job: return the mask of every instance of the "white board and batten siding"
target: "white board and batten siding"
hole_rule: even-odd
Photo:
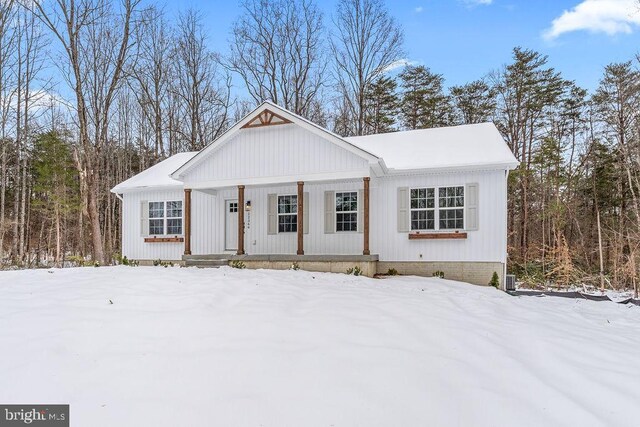
[[[503,170],[494,171],[459,172],[375,178],[371,182],[371,202],[370,227],[371,231],[370,240],[371,252],[380,254],[380,260],[389,261],[471,261],[506,262],[506,217],[504,213],[506,208],[506,176]],[[464,219],[465,223],[466,239],[408,240],[410,207],[408,197],[401,197],[398,190],[425,187],[434,188],[463,186],[465,190],[465,206]]]
[[[185,246],[181,243],[148,243],[143,240],[149,235],[144,225],[148,228],[148,202],[159,201],[184,201],[184,192],[181,188],[173,190],[148,190],[123,193],[123,214],[122,254],[130,259],[147,260],[180,260]],[[146,206],[146,217],[144,216]]]
[[[366,160],[335,145],[318,135],[298,126],[287,125],[252,129],[243,129],[218,150],[211,153],[207,158],[186,173],[183,178],[186,187],[203,183],[267,177],[297,176],[358,171],[368,173],[369,164]]]

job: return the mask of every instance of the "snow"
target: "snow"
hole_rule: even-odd
[[[439,169],[479,167],[502,167],[510,169],[517,167],[518,163],[506,143],[493,123],[485,123],[396,132],[344,138],[348,142],[374,154],[384,159],[386,166],[390,169],[404,170],[419,169]]]
[[[455,426],[630,426],[639,424],[633,412],[640,398],[640,307],[562,298],[512,297],[498,290],[434,278],[395,277],[382,280],[336,274],[287,271],[143,267],[104,267],[0,272],[0,403],[71,403],[71,425],[112,426],[239,425],[246,426]]]
[[[119,193],[129,190],[143,189],[152,187],[156,188],[168,188],[172,187],[183,188],[183,183],[170,177],[173,172],[197,154],[199,152],[185,152],[176,154],[166,159],[130,178],[120,183],[113,188],[110,192]]]

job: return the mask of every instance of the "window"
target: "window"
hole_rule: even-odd
[[[464,186],[455,186],[453,187],[427,188],[412,188],[410,191],[410,226],[411,230],[421,231],[426,230],[455,230],[464,228]]]
[[[358,203],[358,192],[336,192],[336,232],[353,231],[357,231]]]
[[[166,227],[167,229],[166,234],[175,235],[182,234],[182,201],[167,201],[166,204]]]
[[[435,230],[435,188],[416,188],[411,190],[411,230]]]
[[[232,213],[237,213],[238,211],[238,202],[229,202],[229,212]]]
[[[284,195],[282,196],[278,196],[278,232],[297,232],[297,195]]]
[[[164,202],[149,202],[149,235],[164,235]]]
[[[149,235],[177,235],[182,234],[182,218],[183,214],[182,209],[182,201],[169,201],[165,202],[149,202]]]
[[[443,187],[438,189],[438,203],[439,209],[438,213],[439,219],[439,229],[464,229],[464,223],[463,219],[464,211],[464,187],[460,186],[458,187]]]

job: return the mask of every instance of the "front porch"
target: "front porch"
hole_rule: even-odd
[[[294,181],[275,179],[259,183],[246,180],[229,185],[204,185],[200,183],[185,183],[184,196],[184,243],[183,260],[189,265],[213,266],[225,264],[222,260],[232,261],[241,258],[245,264],[280,266],[284,262],[289,268],[294,261],[304,269],[312,263],[344,263],[377,261],[372,259],[369,246],[370,222],[370,176],[357,177],[334,174],[330,177],[307,177],[306,181]],[[203,236],[210,236],[208,244],[202,244]]]
[[[249,269],[267,269],[282,270],[291,269],[296,264],[301,270],[323,272],[344,273],[351,268],[358,267],[364,276],[372,277],[377,273],[378,255],[298,255],[276,254],[242,255],[218,254],[210,254],[206,255],[183,255],[182,259],[186,266],[209,267],[217,267],[231,264],[235,261],[240,261]]]

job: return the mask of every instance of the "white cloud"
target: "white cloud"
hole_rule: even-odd
[[[414,10],[416,13],[420,13],[425,9],[421,6],[416,7]]]
[[[491,5],[493,2],[493,0],[462,0],[463,3],[470,7],[482,5]]]
[[[604,33],[608,35],[613,35],[619,33],[631,34],[636,26],[640,25],[640,13],[636,0],[584,0],[570,10],[566,10],[558,17],[552,21],[551,27],[543,32],[543,37],[548,40],[552,40],[565,33],[577,31],[587,31],[595,33]]]
[[[405,58],[394,61],[382,70],[383,73],[387,73],[406,66],[409,65],[416,65],[419,63],[416,61],[412,61]]]

